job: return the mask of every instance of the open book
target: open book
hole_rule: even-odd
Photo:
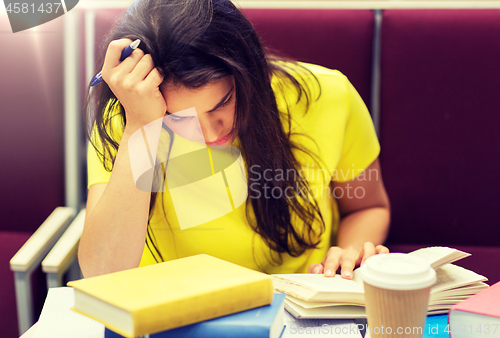
[[[364,292],[363,283],[355,270],[352,280],[343,279],[339,274],[334,277],[326,277],[322,274],[278,274],[272,275],[274,290],[287,293],[285,308],[297,318],[365,318],[364,301]],[[408,254],[422,257],[436,270],[437,283],[431,288],[428,311],[429,314],[447,313],[450,307],[487,288],[487,278],[476,273],[450,263],[471,255],[455,249],[444,247],[430,247],[417,250]]]

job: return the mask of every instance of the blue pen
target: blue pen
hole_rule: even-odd
[[[126,58],[131,55],[134,50],[138,47],[141,41],[138,39],[134,41],[122,51],[120,59],[120,63],[121,62]],[[101,72],[99,72],[92,81],[91,86],[93,86],[103,81],[101,74]]]

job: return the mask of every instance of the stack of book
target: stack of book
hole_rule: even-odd
[[[75,289],[75,301],[74,310],[98,321],[106,326],[106,337],[136,337],[145,336],[161,338],[174,337],[232,337],[279,338],[283,330],[284,294],[274,294],[270,276],[244,267],[202,254],[181,259],[70,282],[67,284]]]
[[[365,318],[363,284],[355,270],[353,280],[345,280],[339,276],[325,277],[321,274],[295,274],[267,275],[206,255],[197,255],[172,261],[80,280],[67,283],[76,290],[74,310],[106,325],[105,338],[129,337],[174,338],[225,338],[279,338],[284,332],[284,308],[298,319],[342,319]],[[437,281],[431,290],[428,310],[429,314],[447,313],[452,306],[488,288],[485,277],[450,263],[470,255],[459,250],[443,247],[432,247],[418,250],[411,253],[427,260],[437,273]]]
[[[272,275],[275,291],[286,293],[285,308],[297,318],[366,318],[364,306],[364,290],[362,282],[355,270],[353,280],[347,280],[338,275],[334,277],[325,277],[321,274],[280,274]],[[489,287],[484,282],[487,278],[451,263],[470,255],[470,254],[454,249],[446,247],[430,247],[417,250],[408,254],[418,256],[428,261],[436,271],[437,277],[437,283],[432,287],[429,301],[428,314],[434,314],[447,313],[452,306]]]
[[[268,305],[202,322],[189,325],[148,335],[149,338],[247,338],[279,338],[284,330],[283,320],[284,314],[284,301],[286,294],[274,294],[272,304]],[[107,328],[106,327],[104,338],[122,338],[123,336]]]

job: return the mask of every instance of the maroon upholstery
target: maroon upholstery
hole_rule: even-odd
[[[386,187],[392,203],[393,222],[389,238],[389,244],[415,244],[498,246],[500,242],[499,220],[500,216],[500,181],[499,177],[500,137],[498,130],[500,123],[500,56],[500,10],[385,10],[383,14],[382,28],[381,93],[381,161]],[[500,257],[498,253],[485,264],[491,264]]]
[[[10,30],[9,20],[5,11],[0,11],[0,42],[2,53],[0,67],[1,80],[0,95],[1,108],[0,121],[0,155],[1,159],[0,174],[0,190],[2,194],[2,203],[0,203],[0,297],[1,301],[0,314],[0,336],[8,338],[18,337],[18,331],[13,274],[10,270],[9,261],[29,237],[55,208],[64,204],[63,99],[63,19],[59,18],[33,29],[13,34]],[[33,276],[36,280],[33,295],[35,299],[35,319],[39,315],[46,291],[45,277],[40,271],[36,271]]]
[[[471,270],[488,278],[487,284],[491,285],[499,281],[500,281],[500,270],[497,268],[500,264],[500,247],[469,246],[455,246],[455,248],[471,254],[472,255],[454,263],[467,269]],[[390,252],[398,252],[407,253],[422,248],[422,246],[416,245],[396,245],[389,245]]]
[[[2,332],[2,337],[11,338],[18,337],[17,317],[16,308],[16,299],[14,289],[14,278],[9,266],[9,262],[12,257],[26,241],[32,233],[24,233],[6,232],[0,231],[0,277],[2,275],[0,291],[0,299],[2,299],[2,305],[0,308],[0,332]]]
[[[0,119],[0,155],[2,159],[0,187],[3,196],[0,206],[1,223],[0,231],[18,231],[33,232],[56,207],[64,204],[63,116],[63,19],[59,18],[38,27],[36,31],[30,30],[25,32],[0,34],[0,41],[3,51],[0,66],[2,82],[0,93],[1,110]],[[0,31],[9,32],[10,26],[6,12],[0,12]]]
[[[281,55],[290,57],[300,61],[318,64],[330,68],[339,70],[347,76],[358,91],[368,107],[370,103],[370,90],[374,25],[374,15],[372,10],[362,10],[288,9],[244,9],[244,13],[250,19],[266,46]]]

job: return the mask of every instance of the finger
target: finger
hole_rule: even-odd
[[[389,249],[386,247],[382,245],[377,245],[375,248],[376,253],[378,254],[389,253]]]
[[[309,267],[308,269],[308,273],[314,274],[318,274],[323,273],[323,265],[318,263],[312,263]]]
[[[324,275],[328,277],[333,276],[335,276],[337,270],[340,264],[340,261],[342,253],[342,249],[338,247],[331,247],[328,251],[328,252],[323,265],[324,267]]]
[[[367,258],[376,254],[376,252],[374,244],[371,242],[365,242],[363,246],[363,253],[362,255],[361,266]]]
[[[145,84],[152,86],[159,87],[162,82],[163,82],[164,76],[161,75],[157,68],[153,68],[147,75],[144,80]]]
[[[341,275],[343,278],[350,279],[352,278],[352,273],[353,271],[359,256],[359,252],[355,249],[351,247],[349,248],[344,250],[341,257]]]
[[[132,53],[129,57],[125,58],[118,66],[117,64],[116,68],[126,74],[132,74],[132,73],[140,62],[144,57],[144,53],[141,49],[137,48]],[[140,80],[144,79],[145,75],[140,79]]]
[[[144,80],[155,67],[152,58],[150,54],[145,54],[147,55],[142,54],[144,55],[138,61],[133,69],[130,74],[131,79],[138,82]]]
[[[105,72],[117,66],[121,62],[119,61],[122,51],[133,41],[125,38],[124,39],[114,40],[109,44],[106,52],[105,57],[104,63],[102,71]]]

